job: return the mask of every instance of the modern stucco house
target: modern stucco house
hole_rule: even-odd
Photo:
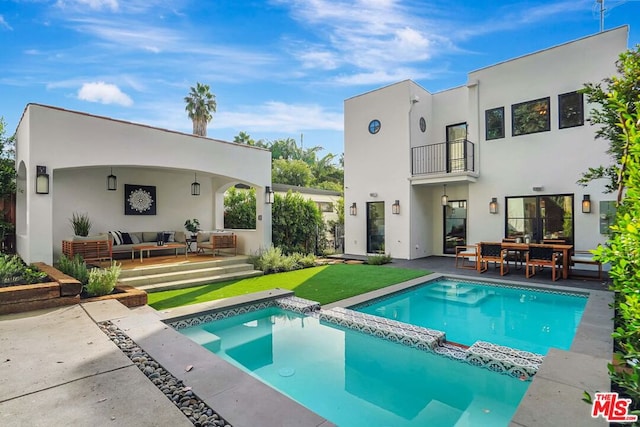
[[[236,230],[239,253],[252,253],[271,244],[271,205],[265,203],[265,191],[271,184],[271,153],[267,150],[128,122],[39,104],[29,104],[25,108],[16,132],[17,201],[16,206],[16,245],[18,254],[28,263],[39,261],[50,263],[60,254],[62,240],[73,234],[69,221],[74,212],[87,213],[93,224],[91,234],[113,230],[133,231],[182,230],[186,219],[198,217],[202,230],[223,229],[224,192],[228,188],[239,183],[257,188],[256,230]],[[127,211],[125,200],[125,186],[139,186],[152,189],[155,194],[153,214]],[[109,174],[116,178],[115,191],[106,188]],[[199,195],[192,195],[191,187],[194,182],[199,182]],[[49,186],[37,188],[38,175]]]
[[[383,251],[397,258],[409,259],[452,253],[456,244],[497,241],[505,237],[560,238],[567,240],[578,249],[589,249],[604,241],[613,195],[603,193],[604,182],[592,182],[586,188],[575,183],[588,166],[610,165],[607,141],[595,140],[595,127],[588,123],[590,107],[578,91],[587,82],[596,83],[615,74],[618,55],[627,49],[628,27],[621,27],[470,72],[465,85],[433,94],[409,79],[345,100],[345,253],[361,255]]]

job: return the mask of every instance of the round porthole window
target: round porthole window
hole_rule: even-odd
[[[424,132],[426,131],[426,121],[424,117],[421,117],[419,121],[419,126],[421,131]]]
[[[379,120],[375,119],[370,122],[368,127],[369,131],[371,134],[375,134],[378,133],[381,127],[381,124]]]

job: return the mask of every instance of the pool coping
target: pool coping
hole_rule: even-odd
[[[274,426],[328,427],[334,424],[215,355],[172,328],[167,324],[199,315],[233,309],[249,304],[273,300],[294,295],[290,290],[274,289],[269,291],[159,311],[147,307],[112,321],[167,370],[190,386],[195,393],[233,426],[258,425],[267,427]],[[477,281],[522,287],[588,295],[588,301],[570,351],[550,349],[510,422],[510,426],[519,427],[562,424],[588,426],[607,426],[603,418],[593,419],[590,415],[590,406],[581,401],[583,391],[609,391],[610,383],[607,367],[612,351],[613,312],[609,305],[613,300],[613,293],[608,291],[580,290],[559,286],[493,279]],[[423,283],[443,277],[471,281],[468,276],[434,273],[355,297],[322,306],[323,310],[335,307],[348,307],[360,302],[405,290]]]

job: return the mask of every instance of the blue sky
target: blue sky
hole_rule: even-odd
[[[0,115],[6,120],[8,133],[14,132],[26,103],[41,103],[191,133],[191,123],[184,110],[184,97],[197,82],[209,84],[217,100],[217,112],[207,130],[210,137],[231,141],[242,130],[256,139],[303,138],[304,147],[323,146],[322,155],[343,153],[343,100],[404,79],[413,79],[432,93],[464,84],[469,71],[599,32],[599,5],[595,0],[528,1],[428,0],[264,0],[0,0]],[[640,1],[605,1],[605,29],[630,24],[629,48],[640,43]]]

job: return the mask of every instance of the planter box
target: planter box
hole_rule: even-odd
[[[94,297],[82,298],[80,302],[88,302],[101,301],[113,299],[117,300],[127,307],[133,307],[142,306],[147,304],[147,293],[143,291],[128,285],[122,285],[118,284],[115,289],[115,293],[107,295]]]
[[[75,279],[44,263],[35,263],[38,269],[48,275],[48,282],[28,285],[20,285],[0,288],[0,315],[4,314],[17,313],[76,304],[84,302],[97,301],[109,299],[115,299],[128,307],[135,307],[147,304],[147,296],[146,292],[127,285],[116,285],[116,293],[100,297],[80,298],[82,284]]]

